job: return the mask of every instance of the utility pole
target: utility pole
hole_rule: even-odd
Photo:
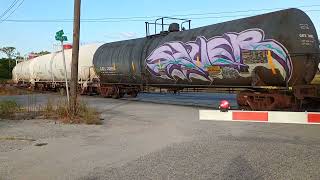
[[[71,81],[70,88],[71,100],[69,105],[70,107],[71,113],[73,113],[73,115],[76,115],[77,97],[78,77],[78,65],[79,47],[80,27],[80,14],[81,4],[81,0],[74,0],[74,15],[73,34],[73,39],[72,54],[71,73]]]

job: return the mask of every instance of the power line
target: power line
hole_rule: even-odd
[[[0,16],[0,20],[15,6],[19,0],[14,0],[11,4]]]
[[[198,17],[193,17],[187,18],[191,20],[200,19],[215,19],[224,18],[241,17],[247,17],[252,16],[259,15],[261,14],[240,14],[238,15],[232,15],[228,16],[230,15],[220,16],[214,16]],[[84,20],[81,22],[96,22],[94,23],[99,22],[127,22],[136,21],[140,22],[151,21],[154,19],[145,20],[147,19],[142,20],[136,19],[132,19],[134,20],[98,20],[92,21],[94,20],[87,21],[89,20]],[[320,10],[305,10],[305,12],[320,12]],[[63,22],[67,22],[69,21],[65,21]]]
[[[201,17],[189,18],[192,19],[205,19],[220,18],[225,18],[234,17],[247,16],[251,16],[248,14],[244,15],[237,15],[223,16],[213,16]],[[320,10],[305,10],[305,12],[320,12]],[[256,14],[254,15],[258,15],[260,14]]]
[[[231,11],[220,12],[206,13],[197,13],[182,15],[172,15],[175,16],[191,16],[208,15],[212,15],[225,14],[242,13],[251,12],[268,11],[281,10],[285,8],[267,8],[265,9],[255,9],[247,10]],[[298,6],[293,8],[305,8],[316,7],[320,7],[320,5],[310,5],[306,6]]]
[[[94,23],[101,22],[111,22],[109,23],[116,22],[142,22],[155,20],[151,18],[158,18],[162,16],[146,16],[142,17],[136,16],[138,17],[124,17],[104,18],[84,18],[80,21],[83,22],[90,22]],[[227,13],[230,14],[249,12],[254,12],[272,10],[278,10],[283,8],[275,8],[271,9],[271,8],[268,9],[249,10],[235,11],[218,12],[208,13],[184,14],[171,15],[171,17],[194,16],[212,15],[225,14]],[[42,22],[73,22],[73,19],[10,19],[6,18],[6,19],[2,21],[8,22],[27,23]],[[257,15],[259,14],[247,14],[245,15],[233,15],[217,16],[197,17],[191,17],[188,19],[207,19],[220,18],[239,17]],[[320,7],[320,5],[311,5],[309,6],[299,6],[294,8],[319,7]],[[320,11],[320,10],[305,10],[305,12],[316,12]],[[143,18],[145,19],[140,19]]]
[[[5,19],[0,22],[0,23],[7,20],[19,7],[23,4],[24,0],[23,0],[19,3],[18,7],[17,5],[16,7]]]
[[[215,12],[209,13],[200,13],[182,14],[174,14],[169,16],[173,16],[178,17],[188,16],[192,16],[209,15],[227,14],[233,13],[237,13],[254,12],[264,11],[275,10],[280,10],[285,8],[269,8],[267,9],[257,9],[234,11]],[[143,16],[138,16],[136,17],[122,17],[106,18],[82,19],[85,20],[120,20],[125,19],[123,20],[132,19],[141,19],[150,18],[154,18],[163,17],[161,16],[147,16],[149,17]],[[310,5],[306,6],[298,6],[294,8],[305,8],[316,7],[320,7],[320,5]]]
[[[89,23],[108,23],[125,22],[140,22],[151,21],[155,19],[133,19],[131,20],[83,20],[80,22]],[[61,22],[73,22],[70,20],[64,20],[58,19],[46,20],[42,19],[44,20],[4,20],[7,22],[27,23],[37,23],[44,22],[48,23]],[[215,16],[197,17],[190,17],[189,19],[193,20],[198,19],[216,19],[223,18],[242,17],[246,17],[251,16],[258,15],[260,14],[243,14],[241,15],[220,16]],[[304,12],[320,12],[320,10],[307,10]]]

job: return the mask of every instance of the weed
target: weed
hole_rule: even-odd
[[[45,106],[46,108],[45,112],[49,111],[54,113],[54,116],[51,116],[51,117],[60,119],[63,123],[74,124],[78,124],[82,123],[87,124],[94,124],[99,125],[97,124],[102,124],[100,118],[100,113],[99,113],[93,108],[89,107],[86,103],[82,102],[78,102],[76,108],[76,115],[72,114],[70,110],[67,102],[63,101],[65,102],[59,102],[56,106],[55,108],[49,104]]]
[[[83,122],[81,123],[90,124],[94,124],[99,125],[97,124],[102,124],[101,120],[100,119],[100,113],[99,113],[94,109],[90,107],[86,104],[82,102],[80,102],[77,109],[78,112],[76,113],[79,115]]]
[[[15,114],[15,113],[20,111],[21,109],[20,105],[19,105],[14,101],[9,100],[5,101],[1,101],[0,104],[0,118],[12,118]]]
[[[62,121],[63,123],[76,124],[84,123],[85,124],[102,124],[100,117],[100,113],[99,113],[94,109],[89,106],[83,102],[78,102],[76,107],[76,111],[75,116],[70,110],[67,101],[57,101],[57,103],[53,102],[50,98],[44,106],[38,107],[36,104],[36,98],[29,96],[28,99],[28,103],[27,107],[23,108],[18,105],[15,101],[4,101],[0,102],[0,118],[7,119],[25,119],[29,117],[36,118],[40,116],[50,119],[57,119]]]
[[[55,110],[56,114],[60,120],[61,119],[64,123],[66,123],[70,120],[71,122],[72,117],[71,119],[70,115],[67,102],[59,102],[56,106]]]
[[[49,98],[47,102],[43,108],[44,117],[48,118],[49,117],[53,117],[51,116],[55,115],[55,111],[54,113],[55,109],[54,104],[51,98]]]

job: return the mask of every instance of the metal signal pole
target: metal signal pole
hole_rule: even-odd
[[[72,54],[71,73],[71,79],[70,90],[71,100],[69,106],[70,104],[70,109],[73,114],[76,115],[77,97],[78,77],[78,65],[79,47],[80,27],[80,14],[81,4],[81,0],[74,0],[74,15],[73,34],[73,41]]]
[[[69,90],[68,84],[67,71],[66,66],[65,55],[63,43],[63,39],[61,42],[62,54],[63,59],[64,71],[65,82],[66,88],[67,98],[67,102],[70,103],[70,99]]]

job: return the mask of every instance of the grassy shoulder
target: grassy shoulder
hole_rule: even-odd
[[[0,118],[12,118],[16,115],[15,114],[20,112],[21,110],[20,104],[19,106],[15,101],[6,100],[8,101],[0,101]]]
[[[42,106],[32,107],[23,107],[14,101],[9,100],[7,101],[0,101],[0,119],[8,119],[19,120],[32,118],[33,119],[52,119],[57,120],[63,123],[72,124],[93,124],[98,125],[103,123],[100,117],[101,114],[93,108],[88,106],[85,102],[78,102],[76,109],[76,115],[74,115],[70,111],[67,103],[63,102],[53,102],[52,100],[48,100],[46,104]]]
[[[26,89],[16,88],[18,87],[10,86],[5,84],[1,84],[0,82],[0,96],[16,95],[20,95],[31,94],[32,92]]]
[[[46,105],[44,106],[43,111],[43,115],[47,118],[53,118],[61,120],[63,123],[80,124],[82,123],[87,124],[94,124],[99,125],[97,124],[102,124],[100,116],[100,113],[93,108],[87,105],[86,103],[82,102],[78,102],[76,108],[76,115],[73,115],[68,107],[68,105],[66,102],[62,102],[54,103],[49,99]]]

